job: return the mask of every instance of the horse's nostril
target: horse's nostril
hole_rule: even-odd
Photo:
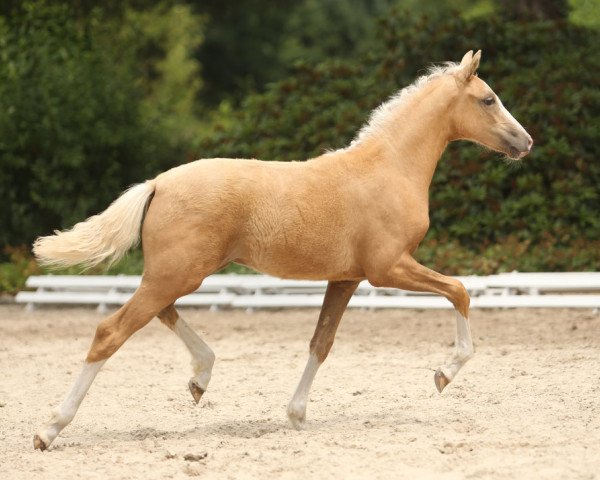
[[[530,137],[528,141],[528,150],[531,150],[533,143],[533,139]]]

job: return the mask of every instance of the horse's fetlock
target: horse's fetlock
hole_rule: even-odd
[[[216,355],[215,354],[212,350],[208,349],[204,354],[204,359],[211,369],[214,364],[216,359]]]

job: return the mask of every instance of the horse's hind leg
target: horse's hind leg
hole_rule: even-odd
[[[215,359],[215,355],[210,348],[179,315],[173,304],[160,311],[158,315],[159,319],[177,335],[183,342],[189,351],[192,357],[192,364],[194,375],[190,380],[188,384],[191,393],[196,403],[198,403],[203,394],[207,389]]]
[[[357,287],[359,282],[347,281],[340,282],[329,282],[317,325],[312,339],[310,343],[310,352],[308,361],[298,386],[287,408],[288,417],[294,428],[299,429],[305,421],[306,407],[310,388],[320,366],[326,358],[333,344],[338,325],[349,301]]]
[[[84,366],[75,382],[66,397],[60,405],[52,410],[52,415],[49,421],[40,428],[33,441],[35,449],[45,450],[65,427],[72,421],[82,401],[99,371],[106,360],[94,362],[85,362]]]
[[[105,319],[98,325],[94,339],[88,353],[83,369],[63,402],[54,410],[51,418],[38,432],[34,439],[34,447],[41,450],[45,450],[62,430],[71,422],[96,375],[108,358],[113,355],[130,336],[145,325],[164,308],[173,303],[175,299],[192,291],[197,287],[191,287],[184,282],[177,287],[177,282],[166,282],[164,278],[152,280],[144,277],[142,283],[131,299],[115,313]]]

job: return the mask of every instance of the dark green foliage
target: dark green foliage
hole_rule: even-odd
[[[203,103],[209,105],[217,104],[226,98],[232,98],[239,101],[243,95],[258,88],[262,88],[267,82],[280,78],[285,69],[279,58],[280,46],[285,34],[285,21],[290,12],[300,1],[296,0],[238,0],[234,2],[224,2],[220,0],[205,0],[194,4],[197,11],[207,17],[208,23],[205,40],[199,51],[198,58],[203,67],[204,87],[200,95]]]
[[[377,23],[376,19],[386,14],[390,7],[394,4],[394,0],[303,0],[286,18],[285,36],[280,49],[280,55],[285,65],[292,65],[298,61],[314,64],[326,59],[339,58],[353,58],[371,49],[376,38]]]
[[[494,0],[497,5],[497,11],[507,20],[546,20],[567,19],[569,12],[569,4],[568,0]]]
[[[428,0],[238,0],[234,2],[224,2],[220,0],[205,0],[198,2],[188,0],[195,10],[206,18],[206,37],[198,52],[198,58],[202,66],[204,85],[199,97],[204,105],[215,106],[224,101],[237,105],[249,93],[264,90],[267,84],[286,77],[296,62],[314,64],[339,58],[352,59],[373,49],[379,28],[375,19],[385,15],[391,6],[401,4],[405,9],[418,14],[424,13],[439,18],[445,18],[452,9],[459,9],[465,18],[473,18],[479,15],[493,13],[492,0],[454,0],[450,1]]]
[[[152,172],[169,164],[167,158],[176,152],[165,149],[159,125],[147,123],[140,113],[140,95],[129,67],[107,49],[95,32],[100,31],[102,18],[92,14],[86,21],[76,20],[68,7],[35,2],[23,4],[21,13],[0,21],[0,205],[0,245],[28,243],[39,234],[50,233],[54,228],[67,227],[91,214],[104,209],[123,188],[147,177]]]
[[[375,87],[370,68],[334,60],[314,68],[298,65],[292,77],[274,85],[265,94],[247,96],[242,107],[229,116],[220,115],[211,127],[201,138],[199,155],[203,157],[215,156],[250,157],[265,159],[297,160],[321,153],[327,148],[337,148],[346,144],[356,129],[357,120],[367,115],[375,100],[365,95],[365,87],[369,82]]]
[[[508,23],[491,17],[468,23],[458,16],[441,20],[413,19],[397,13],[388,16],[381,23],[382,39],[378,50],[360,61],[339,61],[322,64],[314,68],[299,67],[289,79],[270,86],[265,93],[248,97],[239,110],[217,119],[201,141],[200,157],[231,156],[289,160],[318,155],[326,149],[346,145],[374,107],[397,89],[410,83],[429,63],[460,59],[465,50],[482,48],[484,57],[479,73],[502,98],[506,106],[531,133],[536,142],[533,153],[517,166],[509,165],[477,146],[462,144],[452,146],[443,157],[433,182],[431,193],[431,229],[421,253],[430,265],[437,265],[437,252],[444,243],[468,260],[457,266],[449,260],[438,267],[481,273],[505,269],[592,269],[600,267],[600,259],[596,252],[600,238],[600,137],[599,118],[600,106],[599,55],[600,33],[561,22]]]

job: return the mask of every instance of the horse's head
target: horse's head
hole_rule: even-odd
[[[493,150],[504,153],[514,159],[520,159],[530,152],[533,142],[532,138],[503,105],[499,98],[487,84],[475,75],[481,56],[481,50],[474,54],[471,50],[464,55],[460,64],[453,72],[459,92],[452,109],[453,128],[456,139],[463,139],[470,140],[483,145]]]

